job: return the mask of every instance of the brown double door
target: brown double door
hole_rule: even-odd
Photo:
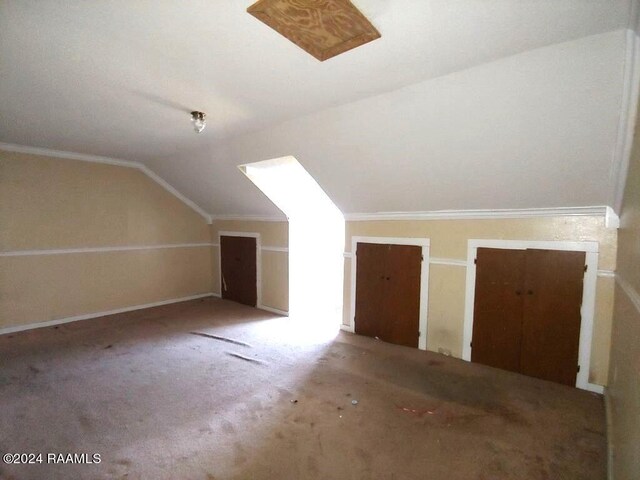
[[[478,248],[477,253],[472,349],[472,361],[568,385],[575,385],[578,368],[578,355],[585,260],[585,253],[535,249],[517,250]]]
[[[257,301],[257,292],[256,239],[252,237],[220,236],[221,258],[221,286],[222,298],[232,300],[247,305],[256,307]]]
[[[358,243],[356,254],[357,269],[356,278],[355,333],[378,338],[386,342],[418,348],[419,328],[420,291],[422,248],[418,246]]]

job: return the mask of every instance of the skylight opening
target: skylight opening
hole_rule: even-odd
[[[344,216],[315,180],[293,156],[279,158],[243,165],[238,168],[289,218],[289,314],[292,319],[301,321],[319,335],[327,333],[336,334],[341,322],[342,308],[344,231],[345,227]]]

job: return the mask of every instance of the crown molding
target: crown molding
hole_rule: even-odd
[[[285,216],[270,216],[248,215],[215,215],[211,215],[211,221],[244,221],[267,222],[287,222],[290,220]]]
[[[133,168],[139,168],[140,162],[130,161],[108,157],[64,151],[6,143],[0,142],[0,150],[11,152],[37,155],[57,158],[68,159],[126,167]]]
[[[402,220],[422,220],[487,219],[543,217],[564,216],[599,216],[606,217],[608,212],[610,216],[615,214],[607,206],[590,206],[586,207],[569,207],[526,209],[494,209],[472,210],[452,210],[409,212],[389,212],[345,214],[345,220],[349,221]]]
[[[139,170],[195,211],[205,219],[210,225],[212,216],[190,199],[181,193],[171,185],[141,162],[124,160],[101,156],[49,149],[37,147],[26,146],[0,142],[0,150],[10,152],[44,156],[56,158],[75,160],[132,168]]]
[[[618,215],[611,207],[607,206],[605,212],[605,227],[611,229],[618,229],[620,226],[620,219]]]

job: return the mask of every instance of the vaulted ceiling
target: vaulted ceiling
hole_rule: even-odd
[[[353,1],[381,33],[380,39],[321,63],[245,12],[252,0],[200,1],[99,1],[39,0],[15,2],[0,0],[0,142],[141,161],[209,213],[270,215],[278,211],[236,168],[237,164],[294,154],[344,212],[409,211],[487,208],[523,208],[611,204],[619,121],[624,102],[623,85],[630,0],[359,0]],[[189,111],[196,109],[208,113],[208,128],[197,136],[190,127]]]

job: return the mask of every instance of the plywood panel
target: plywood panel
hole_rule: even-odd
[[[249,13],[321,61],[328,59],[369,42],[380,37],[379,33],[364,15],[348,0],[260,0],[247,9]]]

